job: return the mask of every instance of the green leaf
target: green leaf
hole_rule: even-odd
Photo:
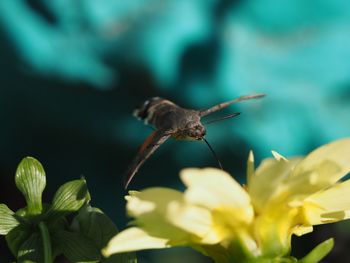
[[[61,231],[54,233],[52,240],[59,248],[66,257],[72,262],[97,262],[101,259],[101,255],[98,249],[95,245],[93,241],[85,237],[81,234],[72,232],[64,231]]]
[[[18,255],[17,256],[18,262],[22,262],[26,260],[30,260],[36,262],[44,262],[43,260],[42,241],[40,236],[39,233],[33,233],[20,247],[18,251]]]
[[[19,223],[15,216],[14,212],[8,208],[5,204],[0,204],[0,235],[6,235],[13,229],[17,226],[19,225]]]
[[[90,200],[90,197],[88,192],[86,183],[85,179],[80,179],[78,180],[70,181],[61,186],[57,191],[54,196],[52,204],[48,212],[49,216],[51,217],[59,215],[66,215],[73,212],[77,212],[82,206]]]
[[[74,220],[77,225],[80,232],[90,239],[93,240],[98,249],[101,250],[106,246],[111,238],[115,236],[118,232],[117,228],[110,218],[103,213],[100,209],[96,208],[87,205],[79,211],[79,213]],[[125,253],[113,255],[107,259],[102,260],[101,262],[118,263],[136,263],[137,261],[135,253]]]
[[[79,230],[87,237],[93,240],[98,248],[102,249],[107,245],[108,241],[118,233],[118,231],[112,220],[105,215],[100,209],[92,207],[88,205],[79,211],[79,213],[75,219],[78,221],[79,226]]]
[[[17,169],[15,177],[15,181],[17,188],[21,191],[24,196],[26,200],[29,214],[40,214],[42,210],[42,193],[46,185],[46,179],[45,172],[40,162],[35,159],[31,157],[27,157],[22,160]]]
[[[323,242],[318,245],[310,252],[303,258],[298,262],[302,263],[316,263],[321,261],[332,249],[334,245],[334,239],[332,238],[329,239]]]
[[[18,226],[14,228],[5,236],[8,246],[15,257],[17,257],[18,251],[21,245],[30,237],[32,230],[22,225],[18,225]]]
[[[46,222],[50,232],[51,233],[58,231],[60,231],[66,229],[69,224],[67,218],[65,217],[60,217],[58,218],[52,218],[51,220],[47,220]]]

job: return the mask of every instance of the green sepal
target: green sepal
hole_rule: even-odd
[[[28,213],[33,215],[41,213],[42,209],[42,194],[44,189],[46,185],[46,179],[45,172],[40,162],[31,157],[27,157],[22,160],[17,168],[15,178],[15,182],[17,187],[21,192],[24,196],[26,200]]]
[[[71,213],[76,212],[86,203],[90,200],[90,195],[89,195],[85,179],[82,179],[71,181],[64,184],[58,189],[54,196],[51,207],[47,213],[47,215],[51,218],[59,216],[63,216]]]
[[[27,227],[22,225],[18,225],[18,226],[12,229],[5,237],[7,244],[12,253],[16,258],[20,247],[30,236],[32,232],[32,230],[31,229]]]
[[[33,233],[26,241],[22,243],[18,250],[17,258],[18,262],[22,262],[26,260],[28,260],[36,262],[44,262],[43,259],[42,241],[41,237],[39,233]]]
[[[324,257],[328,255],[333,248],[334,244],[334,240],[335,239],[331,238],[327,240],[326,240],[318,245],[308,253],[305,257],[300,260],[299,259],[299,263],[316,263],[321,261]]]
[[[93,241],[84,236],[80,233],[65,231],[59,231],[53,234],[52,241],[66,257],[69,261],[74,262],[99,262],[101,258],[101,255],[99,251]]]
[[[19,225],[19,221],[16,218],[15,213],[4,204],[0,204],[0,235],[6,235],[13,229],[17,226]]]

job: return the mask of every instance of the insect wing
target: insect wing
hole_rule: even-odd
[[[124,188],[127,189],[127,188],[134,176],[145,161],[153,154],[156,149],[168,139],[171,135],[171,133],[169,132],[159,131],[159,130],[151,133],[151,134],[144,142],[141,146],[138,153],[129,166],[125,176],[124,184]]]

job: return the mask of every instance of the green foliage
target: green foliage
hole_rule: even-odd
[[[284,257],[280,258],[261,258],[253,259],[245,263],[314,263],[321,262],[321,260],[329,254],[332,249],[334,245],[334,241],[333,238],[331,238],[323,242],[318,245],[307,254],[306,256],[299,260],[293,257],[289,256]]]
[[[84,204],[90,201],[90,197],[87,188],[86,181],[82,177],[82,179],[69,182],[66,183],[59,188],[55,194],[53,199],[52,204],[47,214],[52,218],[56,218],[62,216],[67,215],[73,212],[77,212]]]
[[[62,252],[70,261],[75,262],[99,262],[101,256],[98,248],[97,248],[92,240],[86,237],[82,233],[76,232],[64,231],[60,231],[56,233],[54,237],[59,247]]]
[[[44,262],[43,257],[44,259],[42,243],[40,234],[35,232],[30,235],[19,247],[17,256],[18,262],[22,262],[26,260],[29,260],[35,262]]]
[[[8,234],[9,231],[17,226],[19,223],[15,217],[14,216],[14,212],[8,208],[5,204],[0,204],[0,223],[1,221],[0,228],[0,235],[4,235]]]
[[[324,257],[328,255],[328,253],[332,250],[334,245],[334,242],[333,238],[331,238],[323,242],[318,245],[310,252],[303,258],[298,262],[303,263],[309,263],[320,262]]]
[[[112,221],[99,209],[89,206],[90,195],[84,178],[67,182],[60,187],[55,194],[51,204],[42,204],[42,194],[46,185],[46,176],[42,164],[30,156],[22,160],[17,169],[15,177],[16,186],[25,197],[27,206],[14,212],[4,204],[0,204],[0,235],[5,235],[8,247],[19,262],[53,263],[56,256],[62,254],[71,262],[97,262],[120,263],[137,263],[136,257],[132,253],[113,256],[108,259],[102,257],[101,250],[118,231]],[[67,216],[72,219],[70,224]]]

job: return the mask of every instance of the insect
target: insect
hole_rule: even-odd
[[[201,110],[185,109],[168,100],[158,97],[154,97],[144,102],[142,106],[134,111],[134,116],[143,121],[147,124],[152,125],[155,129],[140,147],[138,153],[131,163],[126,172],[124,184],[125,189],[126,189],[134,176],[142,165],[154,152],[158,147],[171,137],[180,140],[194,140],[205,141],[216,158],[218,160],[213,150],[205,138],[206,132],[205,126],[202,124],[201,119],[206,116],[222,109],[234,103],[241,101],[264,97],[266,94],[256,94],[254,95],[242,96],[232,100],[225,102],[219,104],[207,109]],[[241,113],[235,113],[213,121],[209,123],[216,121],[235,117]],[[222,168],[220,162],[218,161],[221,168]]]

